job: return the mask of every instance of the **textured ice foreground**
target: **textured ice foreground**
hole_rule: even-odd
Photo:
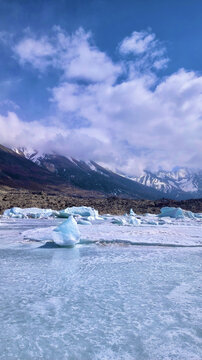
[[[106,215],[105,220],[94,222],[90,225],[78,225],[81,236],[80,243],[73,248],[41,248],[46,243],[54,240],[51,237],[54,229],[67,219],[0,219],[0,322],[1,326],[0,339],[0,360],[18,359],[71,360],[202,360],[201,341],[201,266],[202,242],[201,219],[184,218],[178,219],[167,217],[161,219],[153,215],[147,215],[139,218],[141,225],[118,225],[112,223],[112,217]],[[120,217],[126,219],[131,217]]]

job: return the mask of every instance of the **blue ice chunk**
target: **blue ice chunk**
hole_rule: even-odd
[[[87,217],[90,216],[94,218],[97,218],[98,216],[98,211],[93,208],[84,206],[80,206],[82,207],[69,207],[65,209],[60,211],[58,216],[61,217],[67,217],[67,218],[71,215],[79,215],[83,217]]]
[[[197,218],[201,219],[202,217],[202,213],[195,213],[194,216],[195,214],[195,218]]]
[[[162,225],[166,224],[166,221],[162,219],[161,218],[158,222],[158,225]]]
[[[84,225],[92,225],[90,221],[89,220],[80,218],[79,220],[78,218],[77,224]]]
[[[154,220],[150,219],[144,219],[140,222],[143,224],[150,225],[158,225],[158,222]],[[164,219],[163,222],[164,223],[165,223]]]
[[[136,216],[136,215],[131,207],[130,212],[130,216]]]
[[[176,219],[188,217],[188,218],[193,219],[200,218],[200,214],[196,214],[190,211],[184,210],[180,208],[170,207],[163,207],[161,210],[161,214],[157,215],[160,217],[167,217],[176,218]]]
[[[3,212],[3,216],[8,217],[24,218],[24,215],[22,213],[22,209],[18,207],[12,207],[14,208],[7,209]]]
[[[141,221],[134,216],[130,216],[128,222],[129,224],[135,226],[139,226],[141,222]]]
[[[125,218],[118,217],[116,218],[112,218],[111,222],[114,224],[119,225],[123,225],[121,226],[127,225],[127,220],[126,222]]]
[[[127,215],[126,214],[127,221],[129,225],[138,226],[139,226],[141,222],[140,220],[136,218],[136,214],[134,212],[132,208],[131,207],[129,216]]]
[[[196,217],[194,213],[190,211],[184,211],[184,212],[185,217],[192,218],[190,219],[195,219]]]
[[[178,219],[180,218],[184,218],[184,213],[182,209],[181,208],[169,207],[164,207],[160,209],[161,213],[157,216],[162,217],[169,217]]]
[[[49,209],[31,208],[26,208],[14,207],[4,211],[3,216],[7,217],[16,218],[47,218],[55,215],[58,212],[51,210],[53,209]]]
[[[65,219],[69,218],[70,215],[66,212],[64,211],[66,210],[60,210],[57,215],[57,217],[62,218],[67,218]]]
[[[61,246],[73,246],[80,241],[80,234],[77,223],[73,216],[70,216],[68,219],[56,228],[53,231],[53,239],[55,243]]]

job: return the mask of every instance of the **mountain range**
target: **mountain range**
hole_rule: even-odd
[[[51,192],[55,191],[70,195],[88,197],[98,197],[113,196],[136,199],[158,199],[162,198],[162,193],[157,190],[148,187],[132,180],[128,179],[102,167],[94,162],[86,162],[56,154],[46,154],[40,155],[35,151],[31,153],[24,148],[12,149],[0,145],[0,185],[14,188],[18,188]]]
[[[134,177],[133,180],[138,182],[144,185],[158,190],[164,193],[166,197],[174,199],[184,200],[192,198],[202,198],[202,170],[198,170],[185,168],[177,168],[172,171],[168,171],[162,170],[155,173],[148,171],[144,171],[144,174],[138,177]]]
[[[120,175],[105,168],[93,161],[84,161],[53,153],[49,154],[40,154],[37,150],[29,151],[25,148],[8,148],[0,145],[0,184],[16,188],[19,187],[23,188],[53,191],[58,191],[72,194],[78,196],[113,196],[137,199],[154,199],[167,198],[181,200],[192,198],[198,198],[202,197],[202,170],[195,171],[184,168],[179,168],[169,172],[163,170],[155,173],[145,171],[140,177],[129,178],[124,174]]]

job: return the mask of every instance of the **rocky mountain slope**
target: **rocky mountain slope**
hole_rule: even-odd
[[[28,159],[22,154],[17,153],[10,149],[4,146],[0,145],[0,184],[1,188],[6,188],[4,187],[19,189],[38,190],[42,191],[55,192],[62,192],[70,195],[81,196],[89,196],[93,195],[93,192],[84,191],[73,186],[67,182],[63,179],[44,168],[41,167],[32,161]],[[99,196],[99,194],[94,194],[94,196]]]
[[[195,199],[183,201],[168,200],[164,199],[152,201],[153,200],[144,200],[126,199],[115,197],[83,197],[79,196],[73,197],[62,193],[58,193],[55,195],[37,191],[13,189],[8,191],[9,190],[0,190],[0,214],[2,214],[4,210],[15,206],[23,208],[29,207],[48,208],[57,210],[61,210],[67,207],[76,206],[91,206],[98,210],[100,214],[105,214],[107,213],[121,215],[125,213],[129,213],[131,208],[133,208],[134,212],[138,214],[151,213],[160,213],[160,209],[165,206],[171,206],[178,207],[195,212],[202,212],[202,199]]]
[[[153,199],[168,198],[176,200],[184,200],[193,198],[197,199],[202,197],[202,170],[195,171],[185,168],[179,168],[169,172],[163,170],[153,173],[149,171],[145,171],[141,176],[133,178],[129,178],[113,172],[101,166],[93,161],[84,161],[56,154],[41,154],[36,150],[29,150],[23,147],[12,149],[19,157],[24,158],[35,164],[42,170],[48,171],[48,174],[59,181],[81,190],[96,192],[105,196],[114,196],[138,199]]]
[[[121,176],[111,171],[104,168],[92,161],[86,162],[56,154],[38,154],[37,151],[30,152],[23,148],[18,149],[13,149],[19,156],[33,162],[41,168],[45,170],[65,183],[82,190],[96,192],[105,196],[114,196],[137,199],[159,199],[163,197],[163,195],[160,191],[148,187],[137,182]]]

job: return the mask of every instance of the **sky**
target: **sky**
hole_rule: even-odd
[[[201,168],[202,160],[202,48],[201,44],[202,32],[202,0],[196,0],[56,0],[0,0],[0,144],[12,147],[26,147],[30,149],[38,149],[40,153],[53,152],[85,160],[93,160],[111,169],[133,176],[141,174],[144,169],[155,171],[161,169],[170,170],[177,166],[184,167]]]

